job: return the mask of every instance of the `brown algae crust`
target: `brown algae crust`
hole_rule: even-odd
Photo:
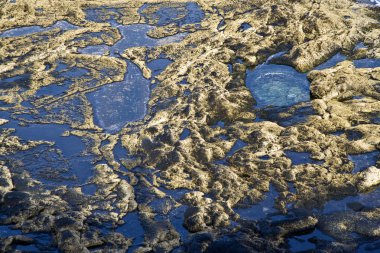
[[[78,27],[67,30],[59,27],[20,37],[0,37],[0,79],[8,80],[0,91],[0,110],[9,113],[23,124],[67,124],[71,127],[64,136],[77,136],[86,140],[87,152],[94,155],[93,174],[85,184],[97,187],[93,195],[83,193],[84,185],[48,187],[8,157],[40,147],[49,150],[54,143],[22,140],[12,128],[7,128],[7,120],[0,119],[0,155],[4,161],[0,165],[0,225],[11,225],[25,233],[43,232],[52,234],[55,245],[63,252],[80,252],[116,250],[124,253],[133,243],[133,239],[115,231],[104,234],[100,229],[103,223],[114,227],[121,226],[129,213],[137,212],[144,232],[144,241],[135,252],[168,252],[176,248],[183,251],[216,252],[224,243],[219,239],[226,235],[242,235],[231,242],[246,250],[287,252],[286,238],[293,234],[318,229],[337,240],[318,244],[318,248],[327,252],[349,252],[357,247],[357,238],[379,237],[379,208],[325,214],[309,212],[322,207],[329,201],[372,191],[380,184],[379,161],[355,174],[355,165],[349,156],[380,151],[380,127],[373,119],[380,117],[380,68],[356,68],[354,61],[367,58],[380,58],[380,22],[379,8],[369,8],[347,0],[294,1],[288,0],[196,1],[206,14],[199,24],[179,25],[175,23],[159,26],[154,12],[163,7],[184,9],[187,1],[40,1],[18,0],[14,3],[0,1],[0,32],[26,25],[48,27],[64,20]],[[256,102],[245,83],[246,71],[264,63],[271,55],[286,50],[283,56],[272,59],[271,63],[289,65],[302,72],[308,72],[312,100],[290,107],[278,115],[278,121],[291,117],[298,108],[309,107],[315,112],[304,121],[285,126],[273,121],[257,120]],[[108,133],[95,123],[93,106],[86,95],[123,79],[129,68],[134,63],[146,79],[157,85],[151,92],[145,117],[141,120],[127,124],[117,133]],[[78,51],[88,46],[103,45],[111,46],[123,38],[118,29],[108,23],[111,18],[123,25],[146,24],[156,26],[147,33],[151,38],[163,39],[186,32],[183,41],[163,43],[152,47],[130,47],[116,56],[107,51],[99,55],[83,54]],[[293,210],[310,210],[295,219],[276,222],[251,220],[240,217],[236,210],[260,203],[273,187],[278,194],[274,206],[284,215]],[[183,225],[193,236],[185,241],[169,218],[171,211],[185,206]],[[17,243],[34,244],[27,235],[15,235],[0,240],[0,251],[10,251]],[[174,62],[154,78],[149,64],[163,55]],[[339,52],[345,54],[347,59],[333,67],[322,70],[312,70]],[[287,151],[308,152],[315,163],[294,164]],[[64,91],[58,94],[39,95],[41,89],[70,80]],[[97,22],[86,20],[86,10],[98,8],[102,13]],[[114,152],[119,142],[129,153],[120,159],[116,158]],[[62,66],[70,71],[84,71],[82,76],[64,76]],[[246,144],[234,153],[228,153],[240,140]],[[184,192],[178,197],[170,195],[172,191]],[[12,81],[17,76],[23,77],[27,81]],[[185,129],[190,133],[184,138],[180,137]],[[365,48],[354,47],[361,42],[365,44]],[[241,29],[243,24],[250,24],[248,29]],[[144,4],[150,5],[139,13]],[[358,133],[358,137],[352,138],[351,133]],[[225,126],[216,125],[221,120]]]

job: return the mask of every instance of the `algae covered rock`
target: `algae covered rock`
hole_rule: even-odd
[[[225,211],[225,206],[219,203],[214,203],[210,198],[204,198],[202,192],[193,192],[185,194],[183,198],[186,203],[191,206],[186,211],[184,215],[184,225],[189,231],[194,232],[198,232],[204,230],[208,228],[213,228],[222,227],[228,225],[230,221],[230,218],[226,209]]]
[[[11,174],[9,170],[6,166],[0,166],[0,198],[1,198],[8,192],[13,189],[13,184]]]
[[[354,242],[355,240],[354,233],[356,233],[363,237],[375,237],[379,236],[380,232],[379,225],[379,208],[373,210],[357,212],[344,212],[328,215],[320,219],[318,226],[324,231],[330,235],[334,237],[343,241],[349,241]]]
[[[40,251],[89,252],[192,252],[293,252],[294,241],[318,252],[354,252],[358,245],[379,236],[379,215],[377,206],[367,206],[365,194],[375,194],[380,180],[378,154],[380,146],[379,104],[379,38],[378,9],[347,0],[293,1],[289,0],[195,1],[83,1],[53,0],[29,1],[17,0],[0,3],[0,223],[8,235],[0,240],[0,251],[17,251],[20,245],[33,245]],[[353,211],[347,211],[343,200],[348,197],[358,199]],[[336,202],[336,210],[327,213],[325,208]],[[36,234],[46,236],[52,244],[42,240]],[[335,63],[337,52],[344,61]]]

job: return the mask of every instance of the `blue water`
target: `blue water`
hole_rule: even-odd
[[[375,7],[380,7],[380,0],[358,0],[359,3],[362,3],[377,6]]]
[[[292,165],[311,164],[320,164],[324,162],[322,161],[316,160],[311,158],[311,153],[307,152],[301,152],[291,151],[289,150],[284,152],[286,156],[292,160]]]
[[[90,21],[95,22],[104,22],[118,19],[119,18],[121,14],[119,13],[118,9],[114,8],[108,8],[104,6],[103,7],[91,8],[89,8],[84,11],[86,16],[85,18]]]
[[[176,230],[180,235],[182,241],[186,241],[190,234],[184,226],[183,227],[184,221],[184,215],[187,208],[187,207],[183,205],[175,209],[169,213],[169,219]]]
[[[367,46],[363,43],[365,42],[361,42],[357,44],[354,49],[355,50],[367,48]]]
[[[45,145],[41,145],[30,150],[22,151],[15,155],[2,158],[15,159],[23,161],[23,168],[43,182],[49,185],[65,185],[72,186],[85,183],[92,174],[92,163],[95,158],[91,155],[82,155],[82,152],[86,149],[86,145],[80,137],[74,136],[62,136],[63,133],[70,130],[69,125],[51,124],[37,124],[19,125],[19,121],[10,117],[10,113],[2,111],[0,114],[0,118],[4,118],[10,120],[7,124],[0,126],[0,129],[9,128],[15,129],[14,135],[18,136],[24,141],[32,140],[35,141],[48,141],[53,143],[53,146]],[[43,173],[42,169],[48,169],[57,170],[58,178],[50,177],[49,174]]]
[[[139,68],[131,62],[128,62],[128,68],[123,81],[106,85],[95,91],[87,94],[86,95],[93,107],[95,123],[104,129],[109,132],[115,132],[121,129],[126,123],[136,121],[143,119],[147,111],[147,104],[150,93],[149,87],[150,81],[144,78]]]
[[[359,131],[351,130],[349,130],[345,132],[345,134],[348,140],[353,141],[355,141],[361,139],[364,135]]]
[[[23,74],[15,76],[2,79],[0,79],[0,85],[1,89],[8,89],[16,87],[18,87],[24,90],[29,85],[30,81],[30,74],[26,73],[27,74]]]
[[[184,91],[184,95],[187,97],[191,95],[191,91],[188,89],[187,89]]]
[[[37,91],[35,95],[38,97],[45,96],[57,96],[66,92],[70,86],[71,84],[71,82],[63,82],[59,84],[51,84],[47,86],[42,87]]]
[[[86,184],[81,187],[81,190],[83,194],[84,194],[93,196],[96,192],[97,190],[97,186],[94,184]]]
[[[119,130],[127,123],[143,119],[147,111],[147,104],[150,94],[150,81],[144,78],[139,68],[131,62],[127,61],[128,65],[127,70],[123,81],[106,85],[95,91],[86,95],[93,107],[95,123],[104,129],[108,132],[113,133]],[[109,15],[104,14],[104,8],[86,9],[87,19],[96,22],[108,21],[121,32],[122,38],[112,46],[98,45],[95,46],[91,45],[78,50],[80,53],[101,55],[108,51],[112,57],[119,57],[127,49],[133,47],[152,47],[181,41],[185,38],[187,34],[183,33],[159,39],[152,38],[147,35],[151,30],[155,29],[155,26],[144,24],[121,25],[117,23],[118,13],[118,9],[110,8],[106,10]],[[164,58],[148,62],[147,65],[152,71],[153,76],[159,75],[172,61]],[[170,20],[176,17],[170,16],[166,19]],[[187,14],[191,16],[192,11]],[[189,5],[190,10],[193,5]],[[156,15],[161,15],[160,12]],[[167,11],[161,10],[165,13]]]
[[[265,161],[270,159],[270,156],[269,155],[265,155],[258,158],[260,158],[260,159]]]
[[[217,27],[218,32],[219,31],[223,31],[225,28],[226,27],[226,23],[224,19],[222,19],[219,23]]]
[[[61,29],[63,31],[78,29],[80,27],[71,24],[64,20],[60,20],[62,21],[58,21],[53,25],[48,27],[36,26],[29,26],[17,28],[12,29],[4,31],[5,32],[0,33],[0,38],[13,37],[18,37],[30,35],[36,33],[38,33],[51,30],[57,28]]]
[[[113,23],[113,26],[119,30],[122,38],[118,41],[112,46],[100,45],[90,45],[84,48],[78,49],[78,53],[88,54],[101,55],[109,50],[111,56],[118,57],[127,49],[133,47],[151,47],[173,43],[180,42],[186,37],[187,33],[181,33],[163,38],[157,39],[152,38],[147,35],[149,31],[155,29],[155,26],[145,24],[141,24],[121,25],[117,23]]]
[[[191,131],[187,128],[185,128],[181,134],[180,136],[180,140],[184,140],[188,138],[191,134]]]
[[[304,105],[299,107],[292,112],[289,111],[289,107],[271,107],[260,110],[257,113],[255,121],[257,122],[264,121],[270,121],[275,122],[281,126],[288,127],[296,124],[300,124],[306,122],[311,115],[315,115],[316,113],[310,103],[305,103]],[[285,117],[280,115],[286,112],[290,115]]]
[[[243,23],[239,28],[239,30],[244,31],[245,31],[252,27],[253,26],[248,23]]]
[[[234,144],[233,146],[227,154],[227,157],[231,156],[237,152],[239,150],[247,146],[247,143],[243,142],[242,140],[238,139]]]
[[[367,58],[369,59],[365,59],[355,60],[353,61],[356,68],[376,68],[380,67],[380,59],[371,59]]]
[[[0,238],[4,238],[10,236],[18,235],[22,234],[21,230],[13,229],[12,230],[9,226],[5,225],[0,225]]]
[[[205,15],[203,11],[197,3],[193,2],[189,2],[189,3],[177,5],[171,5],[166,3],[162,3],[154,4],[156,3],[149,4],[145,4],[140,8],[139,12],[142,17],[150,24],[154,24],[160,26],[165,26],[171,24],[175,24],[181,27],[185,25],[190,24],[200,23],[203,19]],[[152,13],[147,14],[143,11],[149,8],[155,8],[158,6],[160,7]]]
[[[354,196],[350,196],[344,197],[340,199],[336,199],[328,201],[324,206],[322,210],[323,214],[330,214],[330,213],[346,211],[350,209],[349,204],[352,203],[359,203],[364,206],[362,207],[373,208],[379,208],[380,206],[380,188],[378,188],[370,192],[358,194]]]
[[[225,123],[223,121],[219,121],[214,125],[213,124],[212,128],[221,127],[219,128],[224,128],[225,127]]]
[[[238,214],[239,214],[241,219],[253,220],[257,220],[267,218],[269,214],[273,214],[278,212],[276,208],[274,207],[276,198],[278,197],[278,193],[273,186],[270,186],[269,192],[265,194],[265,199],[258,203],[248,208],[235,208],[234,211]]]
[[[380,240],[375,240],[377,241],[372,241],[364,243],[359,246],[357,250],[357,253],[377,253],[379,251],[380,247]],[[380,2],[379,5],[380,7]]]
[[[354,166],[353,173],[355,173],[359,172],[371,166],[374,166],[379,158],[380,151],[373,151],[375,152],[371,152],[362,154],[353,155],[349,155],[349,159],[354,162],[355,168]]]
[[[227,164],[227,158],[231,157],[232,156],[237,152],[248,145],[248,144],[243,141],[239,139],[238,140],[237,139],[232,147],[228,152],[224,158],[220,160],[216,160],[215,162],[216,164],[220,164],[224,165]],[[222,135],[218,137],[221,137],[223,140],[223,135]]]
[[[152,75],[155,76],[157,76],[163,72],[167,67],[168,66],[174,61],[167,59],[163,58],[165,59],[158,59],[148,62],[147,65],[152,71]]]
[[[147,111],[147,104],[150,94],[150,80],[144,78],[139,68],[131,62],[127,61],[128,64],[126,73],[123,81],[106,85],[95,91],[86,95],[93,107],[95,116],[95,123],[109,132],[113,133],[119,130],[127,123],[143,119]],[[105,50],[109,50],[111,55],[117,57],[128,48],[139,46],[151,47],[168,43],[172,43],[180,41],[184,38],[182,34],[172,36],[161,39],[152,39],[146,34],[155,27],[145,24],[127,25],[129,26],[116,25],[122,35],[122,39],[111,47],[99,46],[90,46],[80,50],[80,53],[85,53],[102,54]],[[158,59],[147,63],[152,70],[154,76],[162,72],[172,61],[165,59]]]
[[[132,252],[140,246],[141,246],[144,241],[144,230],[139,220],[138,213],[136,212],[131,212],[133,213],[129,213],[122,219],[125,223],[117,228],[115,232],[121,233],[129,238],[133,238],[133,242],[132,247],[128,248],[128,252]]]
[[[109,50],[109,46],[103,45],[94,45],[96,46],[90,45],[92,46],[86,46],[88,47],[78,49],[78,52],[82,54],[100,55],[106,54],[105,53]]]
[[[154,39],[148,36],[147,33],[155,28],[156,27],[144,24],[133,24],[135,25],[122,26],[118,26],[118,28],[123,38],[120,40],[114,45],[113,45],[111,49],[112,51],[122,53],[125,49],[133,47],[142,46],[151,47],[156,45],[157,43],[157,39]]]
[[[347,59],[347,56],[344,55],[340,53],[338,53],[329,59],[325,62],[316,67],[314,70],[321,70],[333,67],[337,65],[339,63]]]
[[[316,245],[315,240],[313,243],[313,239],[315,239],[327,241],[333,241],[335,240],[318,229],[316,229],[309,233],[303,235],[293,236],[292,238],[288,239],[288,242],[290,249],[291,252],[306,252],[311,251],[316,249]]]
[[[247,71],[246,83],[257,103],[256,108],[264,108],[270,106],[289,106],[294,105],[300,102],[309,101],[310,99],[310,95],[309,88],[310,84],[305,74],[297,72],[294,68],[282,65],[269,64],[267,65],[261,65],[252,70]]]
[[[279,114],[293,105],[301,102],[310,100],[309,91],[309,84],[306,78],[306,74],[298,73],[292,67],[270,64],[260,66],[247,73],[247,85],[257,101],[257,108],[266,108],[260,115],[261,119],[272,120],[284,126],[306,121],[308,116],[314,113],[309,104],[297,109],[292,116],[280,119]],[[140,120],[145,116],[150,92],[149,87],[151,80],[145,79],[137,66],[128,61],[128,66],[123,81],[109,84],[87,95],[94,109],[95,123],[112,133],[117,131],[129,122]],[[87,180],[92,174],[92,156],[82,156],[81,152],[86,148],[84,142],[78,137],[72,136],[66,137],[60,136],[66,131],[70,130],[69,125],[45,124],[32,124],[25,127],[17,125],[17,120],[13,120],[0,128],[14,127],[17,135],[26,140],[47,140],[55,142],[54,150],[46,153],[48,158],[56,159],[56,163],[49,161],[48,165],[56,165],[66,161],[70,170],[64,175],[75,176],[73,182],[64,181],[59,183],[70,186],[82,184],[82,191],[88,195],[93,195],[97,189],[94,184],[85,184]],[[109,9],[110,17],[103,15],[102,8],[87,9],[87,19],[96,22],[108,21],[120,30],[122,37],[114,46],[98,45],[93,45],[77,50],[82,54],[90,54],[101,55],[109,51],[111,56],[116,57],[126,49],[137,46],[151,47],[181,41],[188,34],[184,33],[161,39],[150,38],[147,33],[156,27],[152,25],[140,24],[125,26],[119,24],[115,21],[121,15],[117,9]],[[204,18],[204,14],[196,3],[186,3],[182,9],[171,7],[161,7],[154,15],[155,20],[146,17],[150,24],[165,25],[175,23],[181,26],[198,23]],[[271,217],[271,219],[285,219],[280,215],[274,215],[277,211],[274,206],[278,194],[272,185],[266,198],[259,203],[248,208],[236,208],[235,210],[244,219],[256,220]],[[116,231],[134,239],[133,245],[127,252],[131,252],[143,244],[144,238],[144,230],[139,220],[138,213],[134,212],[129,214],[124,218],[125,224],[118,227]],[[331,240],[317,229],[308,234],[292,237],[288,242],[292,250],[311,250],[316,247],[311,240],[314,236],[326,240]],[[182,206],[173,210],[166,216],[181,235],[181,240],[186,240],[190,235],[183,225],[184,212],[187,206]],[[55,77],[66,79],[73,79],[86,76],[90,73],[84,68],[71,68],[62,62],[55,70]],[[37,97],[47,95],[55,96],[64,93],[72,82],[62,82],[41,88],[37,93]],[[285,151],[286,155],[292,160],[293,165],[309,163],[322,163],[310,158],[310,153],[303,152]],[[349,157],[355,162],[355,170],[361,170],[370,163],[376,162],[378,153],[370,154]],[[16,248],[23,251],[41,251],[40,244],[49,244],[51,238],[42,234],[33,236],[38,245],[20,245]],[[0,37],[15,36],[24,36],[47,29],[35,26],[23,29],[19,28],[2,33]],[[163,58],[146,63],[156,77],[173,61]],[[0,81],[0,85],[12,87],[16,84],[28,85],[29,76],[12,78]],[[24,158],[33,175],[35,169],[46,165],[42,159],[31,158],[27,153]],[[338,54],[316,68],[321,69],[330,67],[345,59],[344,55]],[[128,156],[128,152],[118,143],[114,151],[115,157],[117,161]],[[231,156],[248,144],[238,139],[225,157]],[[11,230],[5,226],[0,226],[0,235],[10,235],[22,233],[17,230]],[[135,168],[132,172],[149,177],[154,171],[149,169]],[[336,208],[346,207],[346,200],[327,203],[326,210],[332,205]],[[356,66],[377,66],[378,62],[364,62],[356,61]],[[361,195],[348,198],[365,203],[371,202]],[[174,190],[171,195],[167,189],[167,194],[179,201],[181,191]],[[191,131],[185,128],[180,137],[183,141],[191,135]],[[225,128],[225,123],[220,121],[211,127]],[[61,22],[62,30],[76,28]],[[250,28],[250,24],[243,24],[240,28],[241,32]],[[354,140],[358,137],[354,134],[347,134],[348,138]],[[57,149],[62,150],[62,156],[54,154]],[[269,160],[270,156],[261,156],[261,160]],[[227,139],[227,135],[219,135],[220,139]],[[156,5],[147,3],[144,8]],[[190,90],[186,90],[185,95],[191,95]],[[10,119],[8,115],[0,113],[5,118]],[[179,84],[187,85],[186,79]],[[273,111],[268,106],[277,107]],[[181,18],[179,11],[186,16]],[[244,63],[239,58],[237,62]],[[140,197],[147,196],[140,193]],[[372,201],[373,205],[378,202]]]

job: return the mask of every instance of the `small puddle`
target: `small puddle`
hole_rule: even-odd
[[[85,10],[86,20],[99,23],[104,22],[116,20],[122,16],[117,8],[111,8],[104,6],[100,6],[102,7],[90,8]]]
[[[248,23],[243,23],[239,28],[240,31],[245,31],[251,28],[253,26]]]
[[[275,122],[281,126],[286,127],[306,122],[311,115],[317,114],[310,103],[306,103],[306,104],[298,107],[291,112],[289,107],[271,107],[265,108],[257,112],[257,115],[255,120],[256,122],[265,121],[270,121]],[[286,113],[284,117],[283,113]]]
[[[23,90],[24,90],[29,86],[30,78],[30,74],[20,74],[22,75],[17,75],[15,76],[2,79],[0,79],[0,83],[1,89],[11,89],[17,87]]]
[[[149,99],[150,92],[149,87],[150,81],[144,78],[139,68],[131,62],[128,62],[128,68],[123,81],[110,84],[102,87],[96,91],[86,94],[94,109],[94,117],[95,123],[106,130],[106,131],[114,133],[121,129],[126,123],[136,121],[143,119],[147,111],[147,103]]]
[[[288,66],[271,64],[265,65],[266,64],[255,67],[257,68],[247,71],[246,83],[257,103],[256,108],[264,108],[270,106],[290,106],[301,102],[310,101],[310,89],[309,91],[310,84],[307,79],[306,74],[297,72],[294,68]]]
[[[24,141],[45,141],[54,142],[53,146],[45,145],[40,145],[27,151],[20,151],[13,155],[2,157],[3,160],[7,160],[12,163],[23,163],[17,167],[24,169],[29,172],[39,180],[48,185],[61,185],[74,186],[85,183],[92,175],[92,162],[94,158],[91,154],[83,155],[82,153],[87,147],[80,137],[74,136],[62,136],[63,133],[70,130],[69,125],[51,124],[37,124],[19,125],[17,120],[11,118],[8,112],[1,112],[0,117],[10,121],[6,124],[0,127],[0,129],[9,128],[15,129],[14,135],[19,137]]]
[[[187,207],[183,205],[181,205],[181,206],[177,208],[170,212],[169,217],[169,219],[171,223],[176,230],[180,235],[183,242],[187,240],[190,234],[188,230],[184,227],[184,218]]]
[[[76,29],[80,28],[78,26],[70,24],[70,23],[64,20],[60,20],[62,21],[58,21],[53,25],[48,27],[36,26],[29,26],[17,28],[12,29],[4,31],[5,32],[0,33],[0,38],[20,37],[23,36],[31,35],[31,34],[43,32],[51,30],[58,28],[63,31],[67,31]]]
[[[157,76],[163,72],[173,61],[168,59],[158,59],[151,61],[147,63],[147,65],[152,71],[153,76]]]
[[[379,208],[380,206],[380,188],[378,188],[372,192],[359,194],[355,196],[349,196],[341,199],[328,201],[324,206],[322,210],[323,214],[329,214],[337,212],[347,211],[351,209],[351,210],[358,211],[363,208]]]
[[[71,82],[62,82],[64,83],[56,84],[50,84],[47,86],[42,87],[37,91],[35,95],[36,97],[49,96],[57,96],[66,92],[71,84]]]
[[[212,128],[218,128],[216,127],[224,128],[225,127],[225,123],[223,121],[219,121],[214,125],[213,124]]]
[[[197,3],[193,2],[187,3],[160,3],[144,4],[139,10],[140,15],[144,18],[147,23],[152,24],[159,26],[165,26],[171,24],[175,24],[180,27],[189,24],[194,24],[199,23],[203,20],[205,15],[202,9]]]
[[[247,143],[243,142],[242,140],[238,139],[234,144],[233,146],[227,154],[227,157],[229,157],[236,153],[239,150],[247,146]]]
[[[356,68],[376,68],[380,67],[380,59],[368,59],[370,58],[366,59],[354,60],[353,62]]]
[[[234,144],[227,154],[225,158],[220,160],[216,160],[215,162],[216,164],[220,164],[224,165],[227,164],[227,158],[231,157],[232,156],[237,152],[243,148],[247,146],[247,143],[243,142],[242,140],[238,139]],[[219,136],[222,138],[223,140],[223,136]]]
[[[119,54],[123,53],[127,49],[133,47],[151,47],[164,45],[172,43],[176,43],[182,41],[187,35],[187,33],[180,33],[172,36],[168,36],[163,38],[157,39],[152,38],[147,35],[149,31],[155,29],[155,26],[144,24],[136,24],[128,25],[124,26],[119,24],[114,24],[114,27],[118,28],[122,36],[122,38],[112,46],[100,45],[91,45],[84,48],[78,49],[78,52],[84,54],[102,55],[108,51],[110,51],[110,55],[116,57],[120,58]]]
[[[180,140],[184,140],[188,138],[191,134],[191,131],[187,128],[185,128],[181,134],[180,136]]]
[[[378,239],[378,240],[366,242],[360,245],[357,250],[357,253],[376,253],[380,247],[380,239]]]
[[[278,210],[274,207],[275,205],[275,201],[278,196],[278,193],[273,186],[270,186],[269,192],[265,194],[265,199],[258,203],[248,208],[238,208],[234,209],[235,212],[240,215],[240,218],[248,220],[257,220],[264,219],[269,216],[267,215],[273,214],[278,212]]]
[[[129,247],[127,252],[132,252],[142,245],[144,241],[144,230],[140,222],[137,212],[131,212],[126,215],[123,219],[125,223],[117,228],[116,232],[120,233],[129,238],[132,238],[133,240],[131,247]]]
[[[98,45],[92,46],[92,45],[90,46],[86,46],[88,47],[78,49],[78,52],[82,54],[100,55],[103,55],[110,50],[109,46],[103,45]]]
[[[333,67],[337,65],[339,63],[347,59],[348,58],[344,55],[340,53],[338,53],[325,62],[321,64],[315,68],[313,69],[316,70],[321,70]]]
[[[292,165],[311,164],[321,164],[325,161],[321,161],[317,160],[311,158],[311,153],[307,152],[301,152],[291,151],[289,150],[284,152],[286,156],[292,160]]]
[[[292,236],[292,237],[288,239],[288,243],[290,251],[291,252],[313,252],[316,248],[316,242],[318,242],[314,239],[328,241],[332,242],[335,241],[333,238],[327,235],[318,229],[314,229],[311,233],[309,233],[302,235]]]
[[[369,167],[374,166],[376,165],[377,161],[379,158],[380,151],[373,151],[375,152],[363,153],[365,154],[350,155],[348,156],[350,160],[354,163],[355,166],[352,172],[353,173],[357,173],[366,169]]]
[[[22,231],[17,229],[11,229],[10,226],[4,225],[0,225],[0,238],[5,238],[10,236],[21,235],[22,233]]]
[[[94,116],[95,123],[109,132],[114,133],[121,129],[125,124],[143,119],[147,111],[147,105],[150,94],[150,81],[144,78],[139,68],[131,62],[127,61],[128,67],[123,81],[106,85],[95,91],[87,94],[87,97],[93,106],[95,117]],[[150,25],[142,24],[135,24],[126,26],[118,25],[116,26],[124,37],[111,47],[102,45],[98,46],[89,46],[79,50],[80,53],[103,54],[109,50],[111,56],[117,57],[128,48],[140,46],[151,47],[164,44],[178,42],[184,39],[183,34],[179,34],[160,39],[154,39],[147,36],[147,33],[156,27]],[[157,59],[146,64],[152,69],[154,77],[162,72],[172,61],[165,59]]]
[[[377,6],[375,7],[380,7],[380,0],[358,0],[359,3],[367,4]]]

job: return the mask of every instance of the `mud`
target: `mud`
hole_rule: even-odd
[[[368,199],[378,199],[380,132],[380,92],[379,8],[347,0],[297,1],[269,1],[253,0],[236,2],[199,0],[195,2],[177,1],[28,1],[18,0],[0,3],[0,251],[125,252],[223,252],[294,252],[311,249],[320,252],[349,252],[375,247],[379,236],[379,204]]]

